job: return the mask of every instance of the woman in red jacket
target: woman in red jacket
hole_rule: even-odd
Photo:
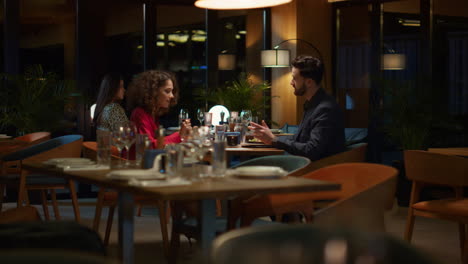
[[[143,134],[147,134],[153,145],[153,147],[157,147],[157,139],[155,134],[159,127],[159,117],[168,112],[169,108],[177,103],[179,89],[174,75],[168,72],[155,70],[149,70],[137,75],[131,83],[127,93],[128,106],[131,111],[131,115],[130,119],[137,127],[138,133]],[[180,131],[165,137],[165,143],[181,143],[181,135],[188,135],[191,129],[191,125],[189,120],[185,120],[181,125]]]

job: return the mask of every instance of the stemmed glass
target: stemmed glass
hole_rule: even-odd
[[[198,108],[196,113],[198,121],[199,121],[201,127],[203,124],[205,115],[204,110],[203,108]]]
[[[119,159],[117,165],[116,163],[116,167],[123,167],[122,158],[122,152],[125,146],[124,137],[124,131],[123,126],[117,125],[113,128],[113,129],[111,133],[112,141],[113,144],[117,149],[119,153]]]
[[[181,110],[180,108],[179,117],[179,126],[181,126],[183,121],[184,121],[184,120],[189,118],[189,114],[187,109],[182,108]]]
[[[123,142],[127,153],[126,154],[126,159],[125,166],[129,167],[130,163],[130,149],[132,145],[136,142],[136,137],[137,131],[136,126],[132,123],[127,123],[121,127],[123,131]]]

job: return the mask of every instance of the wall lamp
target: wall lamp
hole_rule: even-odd
[[[386,53],[382,55],[382,64],[381,69],[384,70],[404,70],[406,67],[406,58],[405,54],[401,54],[397,53],[391,48],[384,44],[384,48],[386,52]]]
[[[230,54],[225,50],[218,54],[218,70],[234,70],[236,66],[236,58],[235,54]]]
[[[289,3],[293,0],[198,0],[195,2],[195,6],[200,8],[220,10],[241,9],[246,9],[263,8],[275,6]]]
[[[321,53],[316,46],[309,42],[305,40],[301,39],[288,39],[281,42],[277,45],[271,50],[261,50],[261,67],[290,67],[290,50],[284,49],[279,49],[280,45],[286,42],[294,40],[297,41],[301,41],[307,44],[314,49],[322,63],[324,63],[322,54]]]

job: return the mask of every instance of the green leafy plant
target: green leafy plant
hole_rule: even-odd
[[[434,99],[428,85],[424,85],[422,81],[409,80],[405,81],[384,80],[380,80],[379,83],[382,89],[383,99],[382,115],[384,120],[383,129],[391,141],[403,149],[424,149],[430,143],[432,127],[437,120],[441,120],[438,112],[434,111]]]
[[[16,75],[1,73],[0,76],[2,80],[0,83],[0,98],[2,98],[0,105],[0,125],[2,129],[6,127],[15,127],[18,135],[38,131],[55,131],[66,125],[64,121],[64,116],[65,108],[71,101],[74,89],[74,84],[70,81],[65,81],[60,79],[56,73],[46,72],[45,73],[41,65],[34,65],[29,67],[25,70],[24,74]]]
[[[264,91],[271,88],[268,82],[254,83],[251,79],[251,75],[242,72],[235,80],[226,82],[225,86],[219,88],[206,95],[207,100],[212,103],[224,105],[231,111],[251,110],[254,116],[258,116],[259,118],[263,118],[262,112],[270,107],[269,101],[272,96],[264,96]],[[200,98],[205,97],[205,95],[200,94]],[[264,102],[266,100],[266,105]]]

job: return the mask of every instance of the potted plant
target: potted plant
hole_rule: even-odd
[[[16,75],[0,73],[1,80],[0,85],[0,98],[2,98],[0,105],[0,129],[4,130],[13,127],[16,131],[17,136],[27,133],[41,131],[47,131],[54,132],[66,125],[64,118],[65,108],[70,102],[73,90],[73,82],[61,80],[56,73],[46,72],[45,73],[41,65],[34,65],[29,67],[25,70],[24,74]]]
[[[264,97],[264,90],[270,89],[270,85],[266,82],[254,83],[252,80],[251,75],[245,73],[241,73],[237,78],[231,81],[227,82],[224,86],[220,87],[205,96],[201,95],[200,98],[206,99],[211,103],[224,105],[226,107],[231,111],[251,110],[253,115],[259,117],[260,121],[263,116],[264,111],[270,107],[269,103],[264,103],[264,100],[270,101],[271,96]]]

